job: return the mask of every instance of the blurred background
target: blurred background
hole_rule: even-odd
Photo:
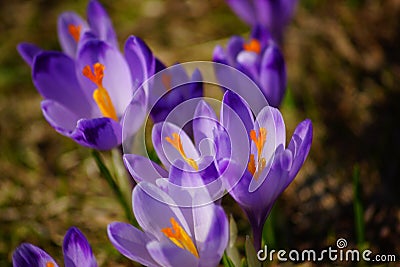
[[[289,88],[282,106],[282,111],[287,127],[287,136],[291,136],[296,124],[306,118],[311,118],[314,126],[314,139],[308,159],[295,180],[278,200],[269,221],[267,242],[277,249],[321,249],[334,245],[338,237],[346,238],[350,248],[367,247],[375,254],[400,254],[400,103],[400,0],[350,0],[330,1],[302,0],[285,34],[283,49],[287,66]],[[91,244],[100,266],[136,266],[117,252],[107,240],[106,225],[113,221],[124,221],[124,214],[107,184],[101,179],[89,150],[58,134],[50,127],[41,114],[40,105],[41,98],[31,82],[30,69],[16,52],[16,45],[22,41],[34,43],[45,49],[60,50],[56,30],[57,17],[62,11],[73,10],[85,17],[87,1],[15,0],[0,2],[0,266],[11,266],[11,253],[22,242],[30,242],[44,249],[62,265],[62,239],[68,228],[73,225],[80,228]],[[193,0],[101,1],[112,19],[121,47],[129,35],[134,34],[145,40],[156,55],[167,64],[199,60],[211,60],[213,48],[218,44],[225,45],[230,35],[249,35],[249,28],[233,14],[223,0],[197,1]],[[237,221],[240,236],[238,244],[242,251],[243,238],[249,231],[246,219],[229,198],[222,200]],[[112,154],[102,153],[106,159],[111,160]],[[354,207],[360,208],[361,212],[354,212]]]

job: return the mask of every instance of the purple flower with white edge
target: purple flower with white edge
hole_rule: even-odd
[[[60,52],[48,51],[39,53],[34,59],[32,67],[32,78],[35,86],[44,99],[41,105],[44,116],[51,126],[58,132],[74,140],[81,145],[100,150],[108,150],[121,144],[122,140],[122,126],[120,121],[137,88],[133,83],[140,83],[144,80],[143,73],[148,74],[145,70],[133,74],[128,64],[137,64],[136,70],[140,67],[146,68],[148,54],[142,54],[143,50],[148,50],[147,46],[137,36],[128,38],[125,48],[125,58],[116,47],[95,38],[88,32],[83,38],[76,60]],[[140,117],[136,123],[141,123]]]
[[[259,27],[255,27],[248,42],[243,37],[235,36],[230,39],[225,50],[220,46],[215,47],[213,54],[213,61],[231,66],[246,74],[261,90],[270,105],[274,107],[279,107],[282,101],[286,88],[286,68],[283,56],[278,46],[269,36],[268,32]],[[216,74],[219,81],[223,84],[230,84],[224,80],[231,79],[229,73],[221,72],[217,72]]]
[[[280,43],[282,41],[284,29],[291,19],[297,4],[297,0],[226,0],[228,4],[235,13],[245,22],[251,26],[261,25],[270,31],[275,40]]]
[[[71,227],[67,232],[64,238],[63,247],[64,261],[65,267],[98,267],[90,245],[85,237],[79,229],[75,227]],[[15,250],[12,257],[13,265],[15,267],[56,267],[58,266],[54,259],[41,249],[29,243],[23,243]]]
[[[97,38],[106,42],[110,45],[118,48],[118,43],[112,23],[106,11],[97,0],[92,0],[88,3],[87,10],[87,22],[80,16],[74,12],[70,11],[64,12],[59,16],[57,26],[59,41],[62,49],[65,54],[73,58],[77,57],[78,45],[84,34],[89,31]],[[17,48],[23,59],[32,67],[34,57],[43,50],[32,44],[28,43],[20,43]]]
[[[169,195],[155,185],[145,182],[141,182],[134,189],[132,195],[133,211],[142,231],[129,224],[119,222],[115,222],[108,225],[108,235],[111,242],[118,251],[130,259],[146,266],[188,266],[209,267],[218,266],[228,242],[229,229],[227,217],[222,207],[211,202],[207,205],[187,208],[179,208],[175,203],[174,199],[177,195]],[[205,194],[197,197],[205,197]]]
[[[298,124],[287,148],[285,148],[286,138],[285,124],[279,109],[267,106],[260,111],[255,120],[250,109],[241,97],[227,90],[224,96],[221,111],[221,121],[229,135],[237,135],[236,128],[245,126],[248,134],[244,139],[248,139],[250,146],[250,154],[243,156],[243,160],[247,162],[247,170],[243,171],[239,168],[231,168],[230,172],[222,177],[224,183],[229,190],[230,195],[234,198],[245,212],[252,226],[254,239],[254,244],[256,249],[260,248],[261,242],[262,230],[266,219],[274,203],[278,197],[287,187],[297,175],[307,156],[311,146],[313,129],[311,121],[307,119]],[[220,160],[220,166],[237,164],[233,160]],[[240,125],[229,118],[238,114],[242,120]],[[235,177],[241,175],[239,182]]]
[[[192,122],[194,138],[194,143],[186,132],[176,125],[170,122],[161,122],[154,125],[152,131],[152,140],[155,151],[164,168],[160,166],[148,158],[140,155],[132,154],[124,154],[124,161],[125,165],[134,179],[138,182],[145,181],[156,184],[157,180],[163,178],[168,178],[168,182],[188,190],[198,187],[206,186],[211,196],[215,200],[222,196],[223,190],[222,184],[218,179],[221,175],[217,166],[216,159],[229,157],[230,149],[218,149],[219,145],[212,140],[217,139],[219,133],[223,132],[214,112],[204,101],[199,101],[195,110]],[[219,151],[225,151],[225,154],[221,155]],[[183,203],[177,203],[181,205],[188,205]]]

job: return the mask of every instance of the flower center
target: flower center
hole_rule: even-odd
[[[247,51],[254,52],[258,54],[260,54],[261,50],[261,46],[260,42],[256,39],[251,39],[250,41],[244,44],[243,45],[243,49]]]
[[[169,227],[161,229],[161,232],[173,242],[174,244],[183,249],[185,249],[192,253],[195,257],[199,258],[199,255],[197,249],[189,235],[186,232],[172,216],[170,220],[172,227],[168,228]]]
[[[199,169],[197,164],[195,160],[191,158],[188,158],[185,153],[182,144],[181,139],[178,133],[172,133],[172,138],[170,137],[166,137],[165,140],[171,144],[180,154],[185,161],[192,167],[197,171]]]
[[[82,70],[83,75],[89,79],[94,83],[95,83],[98,88],[93,92],[93,98],[98,106],[103,116],[114,119],[115,121],[119,121],[116,114],[115,108],[107,91],[103,86],[102,81],[104,76],[104,72],[105,66],[98,62],[93,65],[93,72],[88,64]]]
[[[50,262],[46,262],[46,267],[54,267],[55,266],[54,263]]]
[[[68,31],[69,33],[73,38],[76,42],[78,42],[80,38],[80,35],[82,27],[81,25],[77,25],[69,24],[68,27]]]
[[[262,157],[261,156],[264,145],[266,141],[266,138],[267,132],[265,128],[260,128],[259,130],[259,134],[257,137],[257,133],[253,128],[250,132],[250,138],[254,143],[256,145],[257,151],[257,162],[256,162],[254,153],[250,155],[249,161],[247,169],[253,176],[256,180],[258,179],[263,169],[265,168],[266,164],[266,159]]]

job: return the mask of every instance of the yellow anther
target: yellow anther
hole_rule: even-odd
[[[260,42],[256,39],[252,39],[247,43],[243,44],[243,49],[247,51],[254,52],[258,54],[261,52],[261,46]]]
[[[68,31],[69,33],[73,38],[76,42],[78,42],[80,38],[80,35],[82,27],[81,25],[77,25],[69,24],[68,27]]]
[[[54,267],[55,266],[53,262],[46,262],[46,267]]]
[[[114,119],[116,122],[118,119],[115,108],[109,95],[107,91],[103,86],[102,81],[103,81],[104,73],[105,66],[100,63],[95,63],[93,66],[93,73],[89,65],[85,66],[82,71],[83,75],[89,79],[94,83],[95,83],[98,88],[93,92],[93,98],[98,106],[103,116]]]
[[[172,218],[171,216],[170,221],[172,227],[168,228],[169,227],[161,229],[161,232],[172,241],[175,245],[192,253],[195,257],[199,258],[199,255],[196,247],[189,235],[186,232],[173,217]]]
[[[250,132],[250,138],[254,143],[256,145],[257,151],[257,159],[258,157],[257,164],[255,160],[255,155],[253,154],[250,155],[249,162],[247,168],[248,170],[253,176],[256,180],[258,179],[263,169],[265,168],[266,164],[266,159],[261,156],[264,145],[265,145],[267,132],[265,128],[260,128],[259,131],[259,135],[257,138],[257,134],[255,130],[253,128]]]
[[[172,133],[172,138],[170,137],[166,137],[165,140],[171,144],[180,154],[185,161],[192,167],[197,171],[199,169],[197,164],[195,160],[191,158],[188,158],[185,153],[182,144],[181,139],[178,133]]]
[[[166,91],[170,91],[172,88],[172,79],[171,75],[167,74],[162,74],[162,75],[161,79],[162,83],[166,89]]]

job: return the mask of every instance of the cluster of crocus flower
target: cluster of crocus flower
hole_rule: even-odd
[[[231,38],[225,50],[219,45],[214,50],[213,61],[239,70],[257,86],[266,100],[269,104],[254,113],[246,100],[226,86],[218,115],[206,101],[200,99],[203,95],[202,73],[196,68],[190,76],[179,64],[167,68],[140,38],[132,36],[127,39],[122,54],[119,49],[116,35],[106,11],[96,0],[90,0],[87,11],[87,22],[74,12],[65,12],[59,17],[58,30],[62,51],[46,51],[26,42],[18,46],[18,51],[32,69],[33,83],[44,99],[41,106],[45,118],[55,130],[84,146],[99,150],[108,150],[118,146],[125,140],[124,131],[134,134],[149,115],[153,121],[151,140],[160,165],[145,156],[130,153],[123,156],[125,166],[137,183],[132,193],[133,212],[140,228],[121,222],[114,222],[108,225],[108,237],[116,249],[127,258],[147,266],[193,266],[206,267],[218,265],[228,244],[229,234],[228,220],[220,200],[227,191],[248,216],[253,232],[254,248],[260,248],[264,223],[275,201],[297,175],[309,152],[312,139],[312,124],[308,119],[298,124],[287,148],[285,124],[279,109],[286,87],[286,66],[278,44],[281,40],[283,28],[292,14],[296,1],[240,0],[227,2],[253,29],[249,40],[236,36]],[[89,244],[78,228],[70,228],[64,239],[65,266],[97,266]],[[42,250],[30,244],[22,244],[13,254],[13,266],[57,266],[54,260]],[[193,114],[188,114],[192,121],[167,120],[178,105],[192,100]],[[233,83],[232,72],[217,67],[216,76],[225,86]],[[182,127],[185,122],[191,127]]]

